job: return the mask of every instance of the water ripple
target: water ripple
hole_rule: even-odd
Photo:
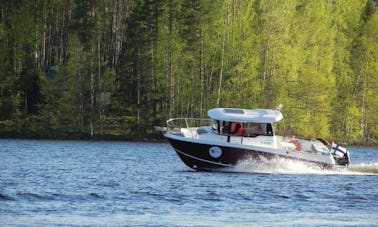
[[[13,198],[12,197],[5,194],[0,194],[0,201],[12,201],[15,199]]]
[[[8,140],[0,140],[0,226],[7,226],[169,226],[284,226],[329,225],[369,226],[378,223],[378,183],[376,174],[359,172],[366,165],[370,168],[372,164],[357,164],[361,163],[378,163],[378,149],[351,148],[354,162],[351,166],[352,170],[323,171],[295,163],[287,163],[281,160],[266,165],[250,166],[253,162],[244,163],[241,167],[243,171],[219,173],[191,171],[182,163],[168,144],[108,142]]]

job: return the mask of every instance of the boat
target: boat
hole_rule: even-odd
[[[350,161],[350,153],[346,148],[339,146],[334,143],[330,146],[324,139],[306,138],[295,136],[284,136],[276,135],[274,125],[284,118],[281,112],[282,104],[276,109],[251,109],[229,108],[213,108],[208,111],[209,119],[187,118],[178,118],[168,119],[166,127],[159,127],[155,126],[155,130],[163,132],[164,137],[166,137],[182,161],[189,167],[196,170],[210,171],[219,170],[227,170],[234,168],[240,163],[246,160],[269,160],[277,158],[282,158],[285,160],[296,160],[302,162],[314,164],[323,169],[331,169],[337,167],[345,167],[349,165]]]

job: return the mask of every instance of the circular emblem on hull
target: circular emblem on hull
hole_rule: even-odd
[[[222,151],[220,147],[216,146],[212,146],[214,147],[210,147],[209,152],[210,156],[214,158],[218,158],[222,155]]]

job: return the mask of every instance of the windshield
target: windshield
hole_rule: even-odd
[[[273,129],[272,124],[268,123],[251,123],[233,122],[214,120],[212,126],[213,129],[216,133],[221,134],[238,136],[251,137],[255,137],[260,135],[267,136],[273,136]]]

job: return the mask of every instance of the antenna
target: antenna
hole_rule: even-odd
[[[280,112],[283,107],[283,105],[281,104],[279,104],[276,110]]]

